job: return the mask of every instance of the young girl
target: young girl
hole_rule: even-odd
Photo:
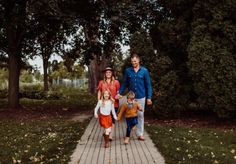
[[[131,91],[129,91],[127,95],[127,103],[123,104],[122,105],[118,114],[118,120],[121,120],[122,114],[125,113],[125,115],[127,126],[126,135],[124,143],[127,144],[129,143],[129,140],[131,131],[138,123],[137,110],[142,111],[142,109],[141,109],[136,101],[134,101],[135,93]]]
[[[104,128],[104,133],[103,135],[105,143],[105,148],[108,148],[109,146],[109,135],[111,132],[112,122],[111,111],[113,116],[117,121],[117,118],[114,107],[114,101],[111,96],[111,94],[109,90],[104,90],[102,94],[102,96],[101,100],[99,100],[94,110],[94,114],[95,118],[99,118],[99,120],[100,126]],[[100,113],[98,116],[98,111],[100,108]]]

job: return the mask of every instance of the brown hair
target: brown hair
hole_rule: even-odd
[[[133,91],[129,91],[127,94],[127,98],[133,99],[135,97],[135,93]]]
[[[131,56],[131,60],[132,58],[136,58],[140,59],[139,55],[137,53],[133,53]]]

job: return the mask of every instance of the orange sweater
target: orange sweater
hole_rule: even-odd
[[[139,106],[137,102],[135,102],[134,101],[133,106],[132,108],[128,108],[128,105],[126,103],[122,105],[118,114],[118,120],[120,120],[122,116],[123,113],[125,113],[125,116],[126,118],[135,117],[137,116],[137,110],[142,111],[142,110]]]

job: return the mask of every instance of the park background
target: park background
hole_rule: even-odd
[[[78,112],[85,112],[92,109],[96,101],[95,97],[98,80],[102,79],[101,70],[108,65],[115,68],[117,79],[121,81],[123,71],[129,64],[129,54],[133,52],[140,54],[142,63],[150,72],[153,89],[153,105],[146,108],[151,116],[150,121],[165,126],[165,121],[176,128],[181,125],[180,120],[193,119],[185,124],[196,125],[202,128],[221,128],[218,136],[216,132],[204,132],[218,137],[216,142],[211,135],[207,141],[213,140],[212,145],[199,144],[199,136],[194,134],[194,139],[182,138],[184,143],[194,142],[198,147],[191,150],[175,145],[171,150],[166,141],[157,145],[170,163],[188,161],[199,159],[206,163],[230,163],[236,159],[235,149],[235,139],[236,89],[236,68],[235,53],[236,29],[235,20],[236,2],[232,0],[206,0],[175,0],[171,1],[163,0],[138,1],[130,0],[126,1],[86,0],[77,1],[73,0],[24,0],[20,1],[14,0],[0,0],[0,103],[2,123],[2,143],[9,142],[9,147],[2,146],[0,154],[1,160],[10,160],[14,162],[28,160],[45,160],[51,157],[39,156],[39,150],[31,150],[29,146],[24,153],[20,146],[32,144],[24,144],[16,146],[11,137],[17,137],[17,129],[25,120],[34,122],[43,119],[60,118],[64,119]],[[162,140],[170,135],[158,130],[154,132],[154,128],[167,128],[161,127],[151,127],[150,133],[159,134],[153,138]],[[43,60],[43,72],[29,62],[39,57]],[[178,134],[179,136],[192,134],[192,130],[187,129],[187,133]],[[122,51],[123,46],[129,47],[127,52]],[[64,126],[68,122],[56,120]],[[198,148],[205,153],[196,154]],[[57,160],[58,153],[52,159]],[[68,156],[59,159],[68,160]],[[202,124],[201,120],[210,121]],[[59,60],[53,56],[61,56]],[[77,129],[81,135],[83,130]],[[49,136],[55,137],[51,131]],[[15,124],[10,123],[13,118]],[[222,142],[218,141],[220,135]],[[44,149],[43,152],[50,153]]]

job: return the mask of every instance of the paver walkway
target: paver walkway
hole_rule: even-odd
[[[113,140],[111,143],[109,148],[104,148],[104,143],[102,135],[104,130],[99,126],[98,119],[92,118],[89,124],[71,157],[71,161],[70,164],[154,164],[152,163],[161,164],[165,164],[164,159],[159,152],[146,132],[144,133],[145,141],[139,141],[136,135],[133,131],[131,134],[130,144],[126,145],[123,143],[126,130],[126,124],[124,120],[116,123],[114,131]]]

